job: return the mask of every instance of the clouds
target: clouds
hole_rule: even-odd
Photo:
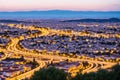
[[[0,0],[0,11],[9,11],[24,10],[44,10],[57,9],[61,9],[76,10],[98,10],[96,11],[101,10],[120,10],[120,1],[118,0],[103,0],[105,1],[101,0]],[[118,5],[115,5],[116,4]]]

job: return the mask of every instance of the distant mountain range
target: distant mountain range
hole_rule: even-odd
[[[112,18],[108,19],[83,19],[71,20],[65,20],[61,22],[103,22],[101,23],[106,22],[120,22],[120,19],[116,18]]]
[[[73,19],[88,18],[110,18],[114,17],[116,18],[120,18],[120,11],[107,11],[109,12],[105,11],[107,12],[97,11],[76,11],[62,10],[49,10],[47,11],[24,11],[10,12],[0,12],[0,19],[4,19],[3,18],[7,19],[11,19],[15,18],[19,19],[19,18],[23,19],[23,18],[38,19],[57,19],[55,18],[59,19],[57,18],[61,19],[65,19],[63,18],[67,19],[71,19],[75,18]]]

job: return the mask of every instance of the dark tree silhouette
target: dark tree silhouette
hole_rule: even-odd
[[[41,69],[40,70],[35,72],[33,76],[32,76],[30,80],[67,80],[67,74],[62,70],[58,69],[54,67],[50,67]]]

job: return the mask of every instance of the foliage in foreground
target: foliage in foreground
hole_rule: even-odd
[[[75,76],[77,77],[75,77],[71,80],[120,80],[120,65],[116,65],[112,67],[109,71],[107,70],[102,69],[97,71],[97,72],[86,73],[84,74],[79,73]]]
[[[73,78],[69,79],[70,80],[120,80],[120,65],[116,65],[114,66],[109,70],[105,70],[103,69],[99,70],[96,72],[87,73],[83,74],[79,73]],[[60,70],[54,67],[49,67],[45,69],[45,68],[42,69],[34,73],[34,74],[31,78],[30,80],[69,80],[67,78],[67,74],[62,70]]]
[[[66,76],[68,75],[62,70],[58,69],[54,67],[47,67],[49,68],[44,69],[46,68],[40,69],[40,70],[35,72],[33,76],[32,76],[30,80],[67,80]]]

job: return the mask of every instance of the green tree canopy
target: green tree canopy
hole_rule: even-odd
[[[67,74],[62,70],[58,69],[54,67],[50,67],[46,68],[43,68],[38,71],[35,72],[33,76],[32,76],[30,80],[67,80]]]
[[[102,69],[97,71],[98,72],[94,72],[82,74],[81,73],[77,74],[74,78],[71,79],[74,80],[120,80],[120,65],[117,65],[113,66],[110,70],[106,70]]]

